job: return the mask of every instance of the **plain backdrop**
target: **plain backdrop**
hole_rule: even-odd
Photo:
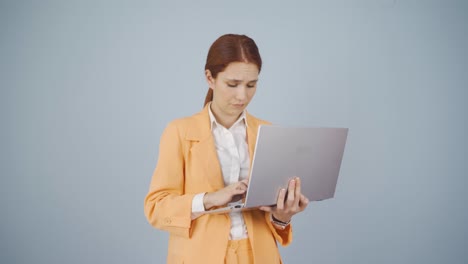
[[[248,109],[254,115],[278,124],[349,127],[350,131],[334,199],[310,204],[306,212],[293,218],[294,242],[288,247],[280,249],[285,263],[445,263],[468,263],[467,149],[468,115],[468,1],[356,0],[262,1],[0,1],[0,115],[1,119],[0,216],[0,263],[165,263],[168,234],[150,227],[144,216],[143,203],[157,159],[160,134],[169,121],[201,111],[207,87],[203,73],[208,48],[215,39],[225,33],[247,34],[257,42],[264,62],[256,95]]]

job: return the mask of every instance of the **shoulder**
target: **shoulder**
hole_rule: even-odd
[[[175,119],[168,123],[165,130],[169,130],[173,133],[176,132],[182,137],[186,136],[188,130],[193,130],[202,129],[209,126],[209,117],[208,113],[203,110],[193,115]]]
[[[248,111],[246,115],[247,117],[247,122],[255,126],[264,125],[271,125],[272,123],[266,120],[261,119],[253,115],[251,115]]]

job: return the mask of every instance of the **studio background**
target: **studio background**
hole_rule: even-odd
[[[160,134],[170,120],[192,114],[201,110],[207,87],[203,73],[208,48],[215,39],[225,33],[247,34],[257,42],[264,62],[256,95],[248,109],[254,115],[278,124],[349,127],[350,131],[334,200],[311,203],[306,212],[293,218],[294,240],[290,247],[280,249],[285,263],[468,263],[467,157],[468,1],[419,1],[387,0],[315,1],[0,1],[0,73],[1,161],[0,174],[0,263],[165,263],[168,235],[147,224],[143,211],[143,203],[157,159]]]

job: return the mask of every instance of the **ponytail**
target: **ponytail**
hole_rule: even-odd
[[[210,102],[213,100],[213,90],[210,88],[208,88],[208,92],[207,92],[205,100],[204,105],[205,106]]]

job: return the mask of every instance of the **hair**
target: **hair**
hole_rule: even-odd
[[[219,73],[225,70],[228,65],[233,62],[242,62],[255,64],[260,72],[262,64],[261,56],[260,56],[258,48],[254,40],[245,35],[229,34],[225,34],[218,38],[211,46],[208,52],[205,69],[210,71],[213,78],[216,78]],[[213,90],[209,88],[206,96],[204,105],[213,100]]]

